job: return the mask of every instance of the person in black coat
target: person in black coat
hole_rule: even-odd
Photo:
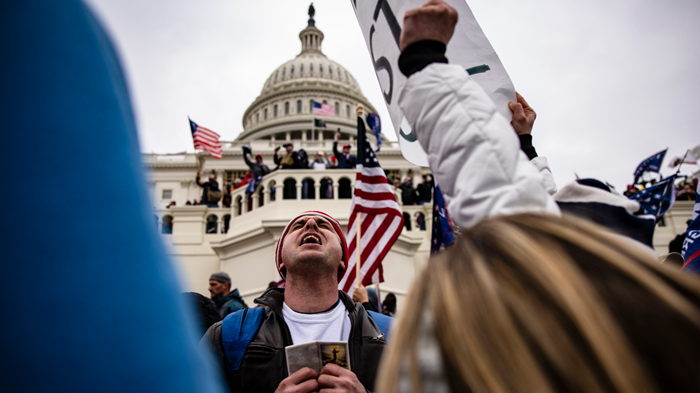
[[[418,200],[418,195],[416,191],[412,186],[412,182],[410,177],[407,177],[404,182],[404,183],[399,186],[402,192],[402,205],[416,205]]]
[[[423,174],[422,176],[423,182],[416,187],[417,196],[418,204],[422,205],[426,203],[430,203],[432,200],[432,191],[434,186],[434,182],[433,178],[431,174]],[[427,178],[430,177],[430,180]]]
[[[275,147],[274,162],[279,169],[299,169],[298,155],[293,148],[293,144],[289,143],[286,143],[282,146],[286,149],[286,153],[284,157],[279,157],[277,154],[280,149],[279,145],[276,149]]]
[[[270,169],[267,165],[263,163],[263,157],[260,153],[255,155],[255,162],[252,162],[248,157],[248,155],[252,155],[251,147],[247,146],[243,146],[243,156],[245,163],[249,166],[253,179],[257,179],[266,175],[270,173]]]
[[[342,134],[337,131],[333,146],[333,152],[338,162],[336,169],[354,169],[357,163],[357,159],[355,155],[349,154],[351,146],[348,144],[343,145],[342,152],[338,152],[337,145],[338,147],[338,140]]]

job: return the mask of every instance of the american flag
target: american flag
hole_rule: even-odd
[[[348,294],[356,283],[357,235],[357,212],[361,212],[361,281],[365,286],[384,281],[383,274],[382,261],[399,236],[403,228],[403,216],[392,190],[366,136],[364,123],[362,119],[358,116],[358,146],[355,195],[353,196],[347,234],[349,258],[346,271],[339,284],[339,288]]]
[[[325,104],[313,101],[313,114],[316,115],[331,116],[335,116],[335,110],[333,106],[328,104]]]
[[[219,140],[220,135],[206,128],[199,126],[191,120],[189,119],[195,150],[209,151],[211,156],[221,160],[223,151],[222,146]]]

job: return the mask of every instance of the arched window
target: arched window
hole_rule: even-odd
[[[351,117],[350,110],[350,106],[348,105],[346,105],[346,115],[347,117]]]
[[[290,75],[293,75],[294,73],[294,66],[292,66],[290,71]]]
[[[256,123],[259,122],[259,113],[256,113]]]
[[[319,65],[319,69],[321,74],[323,73],[323,66],[321,65]]]
[[[278,106],[276,105],[274,105],[274,110],[273,108],[274,116],[275,117],[277,117],[278,113]]]
[[[332,77],[333,72],[332,74],[332,68],[333,67],[329,66],[329,73]]]
[[[277,81],[278,77],[278,70],[275,74],[274,81]]]
[[[302,111],[302,102],[303,101],[299,100],[297,102],[297,112],[299,115]]]
[[[284,78],[286,74],[286,68],[284,68],[282,73],[282,77]]]
[[[310,64],[310,73],[313,73],[313,64]]]
[[[310,100],[310,113],[313,113],[313,105],[314,101],[312,100]]]
[[[290,106],[289,102],[285,102],[285,115],[289,115],[290,107]]]
[[[335,114],[338,115],[339,115],[339,104],[337,101],[335,104]]]
[[[304,66],[302,63],[300,66],[300,73],[302,73],[303,75],[304,70]]]
[[[339,68],[337,71],[338,78],[341,78],[341,72]]]
[[[346,70],[345,75],[346,81],[350,82],[349,81],[348,74]]]
[[[268,116],[268,110],[266,107],[264,110],[264,120],[267,120]]]

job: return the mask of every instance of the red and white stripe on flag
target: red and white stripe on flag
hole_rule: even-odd
[[[222,158],[223,151],[222,146],[219,140],[220,139],[220,135],[213,131],[197,125],[193,137],[195,150],[209,151],[211,156],[218,159]]]
[[[347,232],[349,260],[345,274],[339,283],[339,288],[348,294],[356,283],[357,237],[357,212],[361,212],[361,281],[365,286],[384,281],[381,263],[399,236],[403,228],[403,216],[392,190],[381,167],[377,166],[367,168],[362,165],[357,165],[356,188],[352,203]]]
[[[313,114],[316,115],[331,116],[335,116],[335,109],[333,105],[322,103],[314,102],[313,105]]]

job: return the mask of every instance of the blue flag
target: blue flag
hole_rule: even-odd
[[[448,212],[444,205],[444,199],[439,187],[436,183],[434,187],[433,208],[432,239],[431,240],[431,254],[434,254],[451,245],[454,243],[454,234]]]
[[[377,147],[376,152],[379,152],[381,147],[382,142],[381,133],[381,123],[379,115],[373,113],[369,113],[366,117],[367,124],[370,128],[375,136],[377,140]]]
[[[700,193],[696,197],[696,203],[694,207],[693,220],[687,229],[686,236],[683,246],[682,253],[685,263],[683,269],[684,271],[688,271],[696,273],[700,273]],[[700,191],[700,182],[698,186],[698,191]]]
[[[660,168],[663,160],[668,149],[666,149],[646,159],[640,163],[636,169],[634,174],[635,182],[641,177],[644,172],[654,172],[659,173]]]
[[[653,215],[658,219],[669,209],[674,205],[676,195],[674,183],[676,175],[670,177],[649,187],[630,197],[630,199],[638,201],[642,210],[644,215]]]

